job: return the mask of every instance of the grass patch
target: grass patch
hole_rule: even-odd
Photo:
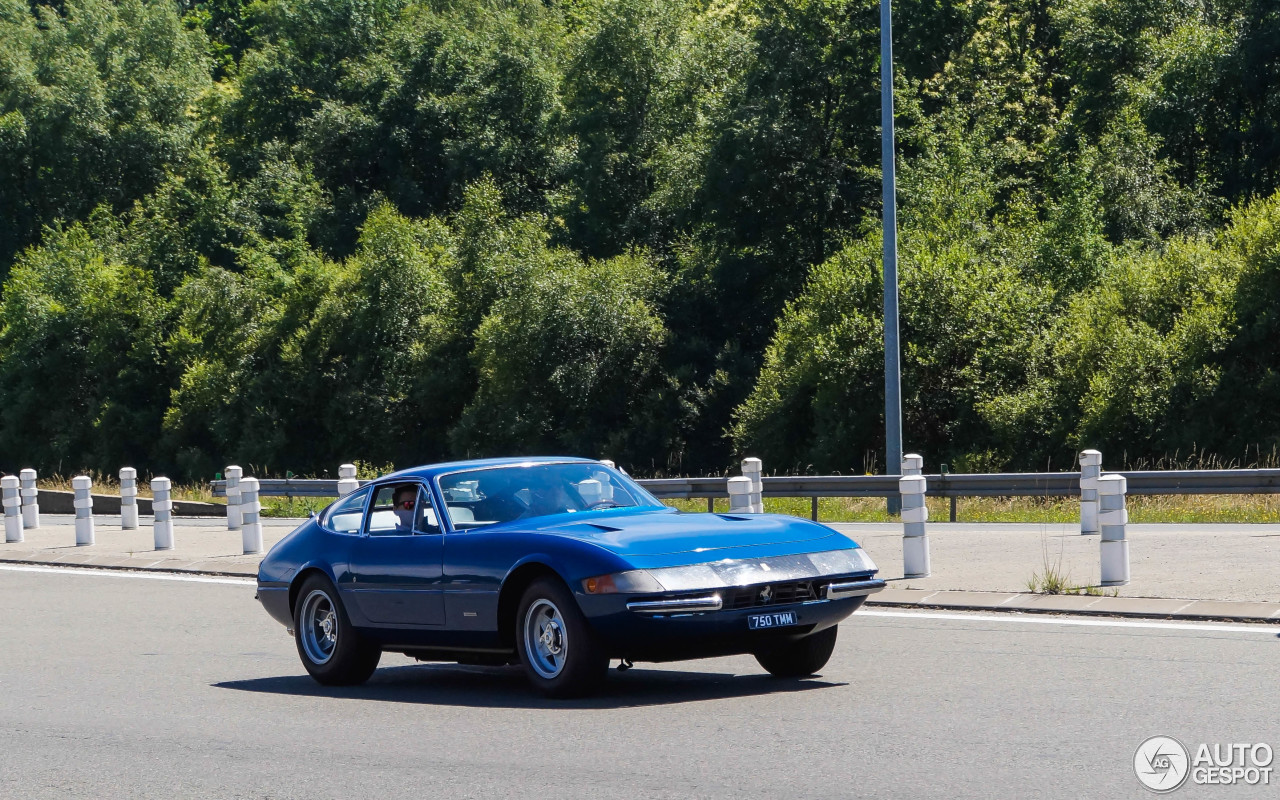
[[[337,498],[311,497],[294,498],[274,497],[267,497],[260,500],[262,506],[261,515],[265,517],[305,517],[314,512],[320,512]]]
[[[1131,496],[1126,499],[1131,523],[1280,523],[1280,495],[1207,495]],[[1079,519],[1079,499],[1071,497],[977,497],[957,499],[957,522],[1076,523]],[[820,498],[819,519],[824,522],[897,522],[897,517],[888,515],[884,498]],[[811,513],[811,498],[765,498],[765,511],[808,518]],[[943,523],[949,519],[949,498],[926,497],[930,520]],[[666,500],[667,505],[686,511],[707,511],[706,500]],[[728,512],[728,497],[715,499],[715,512]]]
[[[1033,573],[1025,585],[1029,593],[1055,595],[1118,596],[1118,589],[1108,589],[1095,585],[1078,586],[1073,584],[1068,571],[1062,568],[1062,550],[1060,545],[1057,555],[1051,558],[1047,539],[1042,537],[1042,571]]]

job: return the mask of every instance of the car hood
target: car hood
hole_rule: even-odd
[[[803,519],[780,515],[745,515],[702,513],[679,513],[668,511],[634,511],[594,515],[589,519],[558,517],[559,523],[541,525],[538,532],[584,540],[624,557],[638,557],[686,554],[698,554],[701,561],[734,556],[731,551],[783,545],[798,545],[840,535],[829,528]],[[846,539],[842,546],[852,546]]]

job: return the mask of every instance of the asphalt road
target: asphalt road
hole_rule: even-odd
[[[1280,658],[1280,628],[1076,621],[861,612],[843,626],[836,655],[821,677],[793,683],[768,679],[748,657],[615,671],[604,695],[585,701],[551,702],[530,695],[518,670],[419,664],[389,655],[369,685],[354,689],[323,689],[304,676],[291,640],[254,602],[252,586],[0,568],[0,797],[243,798],[546,797],[550,798],[1147,797],[1131,770],[1134,749],[1149,736],[1166,733],[1187,742],[1268,742],[1280,750],[1280,722],[1274,692]],[[1175,797],[1259,797],[1275,795],[1277,787],[1187,787]]]

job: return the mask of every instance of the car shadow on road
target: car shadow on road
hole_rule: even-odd
[[[273,694],[314,697],[325,697],[482,708],[565,708],[608,709],[649,706],[817,690],[848,685],[815,678],[790,680],[761,675],[645,669],[638,666],[622,674],[613,669],[600,692],[592,697],[572,700],[550,700],[534,693],[520,667],[477,667],[449,664],[426,664],[380,668],[366,684],[356,687],[323,687],[304,674],[229,681],[212,684],[218,688]]]

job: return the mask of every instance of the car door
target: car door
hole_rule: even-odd
[[[350,557],[351,593],[363,616],[375,624],[389,626],[437,626],[445,623],[442,580],[443,538],[430,488],[416,482],[401,482],[377,487],[365,517],[363,533],[353,545]],[[394,504],[397,496],[403,497],[410,485],[415,493],[412,527],[406,527],[397,516]]]

